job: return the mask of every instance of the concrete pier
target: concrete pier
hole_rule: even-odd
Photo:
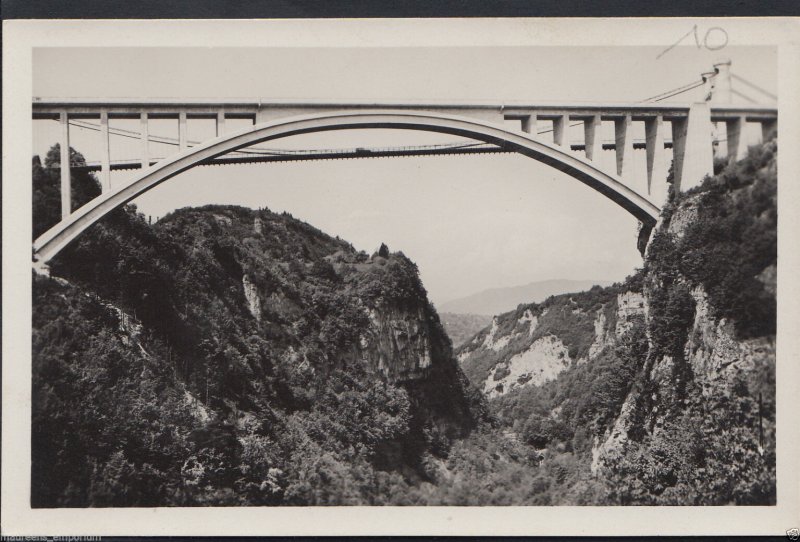
[[[633,184],[635,181],[633,163],[633,152],[632,119],[630,113],[622,117],[614,120],[615,126],[615,141],[616,163],[617,175],[621,177],[626,183]]]
[[[217,111],[216,120],[216,136],[219,137],[225,134],[225,114],[224,110]]]
[[[705,102],[698,102],[691,105],[687,119],[679,124],[677,135],[673,129],[673,143],[675,155],[680,155],[680,159],[675,167],[674,185],[676,190],[685,191],[700,185],[707,175],[713,175],[713,150],[711,133],[712,129],[709,104]]]
[[[553,140],[556,145],[563,146],[567,143],[567,132],[568,114],[558,114],[553,121]]]
[[[585,154],[588,160],[597,161],[595,160],[600,160],[602,149],[602,143],[600,131],[602,124],[600,115],[594,115],[584,121]]]
[[[772,133],[777,130],[777,119],[770,119],[761,121],[762,133],[762,141],[767,141]]]
[[[729,161],[736,161],[742,159],[746,154],[747,148],[744,131],[746,121],[744,117],[730,119],[725,121],[726,127],[727,153]]]
[[[111,191],[110,168],[110,148],[109,131],[108,110],[101,110],[100,114],[101,136],[101,189],[103,193]]]
[[[140,130],[141,150],[142,154],[141,161],[141,167],[146,168],[150,166],[149,141],[149,120],[147,111],[140,114]]]
[[[655,117],[646,119],[645,124],[646,149],[647,165],[647,190],[648,194],[657,204],[661,205],[666,200],[667,194],[667,186],[666,182],[667,172],[665,148],[663,118],[660,114]]]
[[[184,151],[187,147],[187,113],[184,109],[179,112],[179,125],[178,129],[179,135],[179,151]]]
[[[59,117],[61,130],[60,153],[60,185],[61,211],[62,221],[70,216],[72,211],[71,206],[70,150],[68,114],[66,111],[61,111]]]

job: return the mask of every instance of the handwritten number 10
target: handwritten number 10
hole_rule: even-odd
[[[711,51],[719,50],[725,47],[728,42],[728,34],[722,27],[712,27],[707,30],[701,43],[699,37],[697,25],[694,25],[692,29],[684,35],[675,43],[660,53],[656,58],[659,58],[681,43],[687,37],[693,34],[695,39],[696,47],[699,48],[704,47]]]

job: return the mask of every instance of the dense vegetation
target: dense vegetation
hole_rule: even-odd
[[[428,301],[413,261],[383,246],[371,256],[286,214],[224,206],[179,210],[150,226],[132,205],[112,213],[51,261],[51,278],[33,275],[33,345],[32,506],[66,506],[422,504],[770,504],[775,500],[775,396],[774,389],[776,145],[773,141],[705,181],[697,191],[673,198],[650,245],[644,269],[619,285],[548,298],[498,317],[495,333],[516,338],[468,362],[463,370],[480,389],[493,366],[548,334],[560,337],[574,363],[557,378],[539,386],[524,386],[486,402],[460,371],[438,315]],[[705,347],[694,326],[700,289],[707,294],[710,314],[751,347],[753,362],[709,383],[695,366]],[[34,159],[34,237],[59,220],[58,148],[41,164]],[[583,363],[595,339],[595,317],[602,312],[609,330],[616,326],[618,294],[643,291],[650,307],[590,361]],[[622,420],[624,442],[602,469],[592,469],[593,455]],[[73,207],[100,193],[91,174],[73,173]],[[532,335],[522,323],[528,315],[540,318]],[[459,351],[487,338],[487,327]],[[74,164],[83,159],[71,149]]]
[[[777,247],[777,140],[765,144],[750,148],[746,159],[722,169],[718,175],[706,178],[700,186],[689,192],[675,196],[665,211],[665,221],[669,224],[677,206],[688,204],[697,208],[691,213],[691,221],[681,239],[668,239],[664,231],[654,239],[649,252],[648,264],[658,275],[679,273],[690,285],[701,285],[710,297],[715,316],[733,319],[738,338],[749,338],[775,334],[775,294]]]

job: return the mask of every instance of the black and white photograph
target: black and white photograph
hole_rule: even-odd
[[[47,43],[30,47],[23,141],[15,190],[25,196],[11,201],[4,188],[4,233],[17,239],[13,255],[4,239],[4,264],[21,270],[13,276],[25,325],[12,334],[4,295],[4,349],[25,344],[30,359],[2,380],[27,396],[4,393],[4,434],[11,400],[27,401],[16,422],[27,426],[18,469],[28,518],[51,511],[158,509],[159,513],[239,510],[388,510],[400,515],[424,508],[464,514],[469,509],[583,514],[601,510],[736,509],[797,516],[797,459],[783,454],[797,406],[778,400],[779,374],[796,383],[796,340],[781,342],[797,323],[780,319],[779,307],[794,304],[779,238],[779,178],[779,142],[796,135],[797,115],[785,117],[784,62],[779,44],[798,21],[773,24],[776,40],[754,39],[745,22],[689,19],[659,29],[651,43],[633,45],[613,37],[627,22],[591,26],[595,44],[572,43],[568,26],[530,21],[521,40],[386,40],[296,45],[276,34],[264,42],[214,41],[214,24],[187,39],[176,25],[176,43],[119,41],[98,47],[77,36],[83,23],[72,25],[70,46]],[[503,37],[499,24],[487,24],[487,35]],[[773,535],[798,526],[774,524]]]

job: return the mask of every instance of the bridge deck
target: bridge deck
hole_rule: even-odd
[[[405,157],[511,153],[516,151],[489,144],[476,144],[468,147],[446,146],[379,148],[365,148],[291,151],[282,152],[276,149],[274,154],[251,154],[229,155],[202,162],[201,166],[303,161]],[[112,160],[109,165],[111,171],[141,169],[142,163],[140,159]],[[71,170],[96,172],[102,170],[102,163],[98,161],[89,161],[82,165],[72,165]],[[585,144],[570,144],[572,151],[585,151]],[[615,150],[617,146],[613,143],[603,143],[602,150]],[[639,150],[646,148],[646,143],[642,141],[634,143],[633,148]],[[163,157],[152,157],[149,165],[153,165],[164,159]],[[664,148],[672,148],[672,141],[667,141]],[[53,164],[54,169],[59,169],[59,164]]]
[[[246,98],[221,100],[200,98],[192,99],[155,98],[151,99],[127,98],[66,98],[34,97],[32,104],[34,118],[54,118],[61,112],[65,110],[77,118],[81,116],[96,117],[101,109],[106,110],[110,116],[118,118],[137,118],[143,111],[155,118],[159,116],[174,117],[181,111],[185,111],[190,118],[215,118],[221,110],[227,118],[254,118],[265,111],[286,112],[326,112],[340,110],[386,109],[451,111],[455,113],[467,111],[497,113],[509,118],[526,115],[535,110],[541,119],[567,114],[570,120],[581,120],[600,114],[603,120],[612,120],[631,114],[634,121],[661,114],[665,120],[687,117],[691,104],[685,103],[648,102],[640,103],[622,102],[618,103],[574,102],[522,102],[518,101],[498,102],[468,102],[450,101],[446,102],[416,101],[391,102],[371,101],[328,101]],[[710,104],[712,122],[743,117],[752,122],[777,117],[777,107],[767,105],[752,105]]]

